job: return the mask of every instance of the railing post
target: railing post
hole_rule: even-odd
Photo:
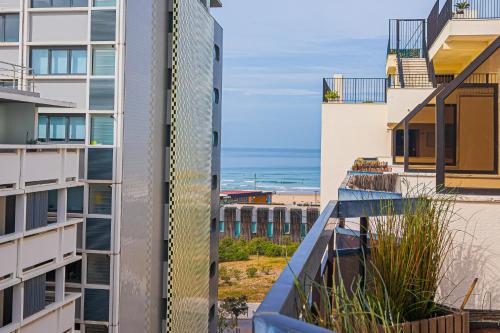
[[[404,123],[404,171],[407,172],[409,168],[409,125],[407,120],[405,120]]]
[[[368,231],[369,227],[368,222],[368,217],[360,217],[360,239],[359,237],[360,257],[359,269],[360,277],[360,284],[363,289],[366,281],[366,258],[368,247]]]

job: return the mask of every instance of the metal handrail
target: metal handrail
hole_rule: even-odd
[[[336,255],[335,242],[336,229],[341,218],[360,218],[360,251],[367,250],[368,217],[385,215],[389,206],[394,214],[400,214],[407,209],[413,209],[415,205],[415,199],[405,199],[369,200],[337,201],[330,201],[292,257],[288,265],[273,285],[254,315],[253,320],[253,332],[266,332],[325,333],[330,331],[304,322],[299,319],[299,298],[296,283],[304,288],[304,292],[310,295],[313,303],[320,307],[321,297],[311,292],[313,283],[319,283],[326,280],[327,284],[331,287],[333,272],[333,260]]]
[[[34,73],[32,68],[16,64],[3,61],[0,61],[0,81],[10,83],[9,88],[33,92],[35,91],[35,83],[36,77]]]

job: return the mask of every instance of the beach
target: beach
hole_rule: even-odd
[[[317,194],[299,193],[281,193],[273,194],[272,203],[274,204],[297,205],[320,205],[320,196],[319,191]]]

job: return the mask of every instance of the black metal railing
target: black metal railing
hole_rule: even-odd
[[[299,292],[309,296],[310,302],[309,306],[316,305],[317,308],[323,308],[325,300],[312,287],[314,283],[322,284],[326,282],[327,287],[331,288],[333,284],[334,262],[341,257],[348,257],[357,256],[353,262],[359,264],[358,270],[359,276],[363,279],[365,272],[361,257],[369,251],[368,231],[369,226],[368,219],[373,216],[385,216],[388,205],[394,214],[399,214],[415,206],[412,199],[389,199],[383,200],[330,201],[316,222],[291,259],[288,265],[276,281],[255,313],[253,319],[253,332],[293,332],[330,333],[332,332],[305,322],[299,319],[299,306],[300,302],[298,286],[303,290]],[[357,248],[340,249],[335,247],[338,227],[341,219],[359,218],[360,232]]]
[[[438,14],[436,8],[439,8],[439,0],[437,0],[427,20],[428,30],[428,46],[430,47],[435,41],[443,29],[450,20],[472,20],[477,19],[481,20],[488,19],[500,19],[500,1],[496,0],[447,0]]]
[[[429,74],[404,74],[404,87],[402,84],[398,75],[388,75],[388,87],[391,88],[433,88],[433,84],[431,81]]]
[[[386,91],[387,87],[387,78],[325,78],[323,81],[323,102],[356,103],[385,103],[387,100],[387,95]]]
[[[394,54],[398,55],[402,58],[424,58],[424,53],[426,40],[425,39],[425,20],[421,19],[391,19],[389,22],[389,38],[387,54]]]

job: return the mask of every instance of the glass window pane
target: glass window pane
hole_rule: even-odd
[[[100,79],[94,79],[90,81],[90,87],[89,106],[91,110],[114,110],[114,80],[112,79],[98,80]]]
[[[89,214],[100,214],[111,215],[111,208],[112,190],[111,185],[103,184],[89,184]]]
[[[46,8],[51,6],[50,1],[51,0],[32,0],[32,7],[35,8]]]
[[[95,289],[85,289],[84,304],[84,320],[97,321],[108,321],[109,315],[109,290]]]
[[[94,284],[109,285],[110,281],[110,259],[109,255],[105,254],[87,254],[87,284]]]
[[[34,74],[40,75],[44,75],[48,74],[48,56],[49,52],[48,49],[33,49],[31,52],[31,65],[33,69]]]
[[[224,233],[225,232],[224,221],[220,221],[219,224],[219,231],[220,233]]]
[[[85,140],[85,117],[69,117],[69,138],[70,140],[81,141]]]
[[[17,14],[12,14],[10,15],[5,15],[5,42],[18,42],[19,40],[19,15]]]
[[[251,222],[251,232],[252,234],[256,234],[257,232],[257,222]]]
[[[113,149],[88,149],[88,172],[87,179],[98,180],[112,180],[113,172]]]
[[[87,70],[87,50],[72,50],[71,53],[71,73],[74,74],[86,74]]]
[[[234,227],[234,236],[237,238],[239,238],[241,234],[241,223],[237,221],[236,220]]]
[[[70,7],[71,5],[71,0],[52,0],[52,7]]]
[[[273,236],[273,223],[268,223],[267,228],[267,236],[270,238],[274,237]]]
[[[115,75],[115,49],[110,47],[104,48],[93,48],[92,69],[92,75]]]
[[[81,261],[77,261],[70,264],[66,265],[65,269],[66,273],[66,282],[73,283],[81,283]]]
[[[66,140],[66,117],[50,117],[49,135],[49,139],[55,141],[59,141]]]
[[[109,115],[105,115],[101,116],[92,116],[91,121],[91,134],[90,143],[93,145],[101,144],[104,145],[113,145],[114,139],[113,140],[114,132],[114,119]]]
[[[116,6],[116,0],[93,0],[93,3],[94,7],[112,7]]]
[[[72,0],[72,7],[87,7],[88,5],[88,0]]]
[[[290,223],[285,223],[284,226],[284,232],[285,234],[289,234],[290,232]]]
[[[39,116],[38,121],[38,140],[41,141],[46,141],[47,139],[47,133],[48,117],[46,116]]]
[[[51,74],[68,74],[68,50],[52,50],[51,53]]]
[[[83,202],[84,188],[82,187],[71,187],[73,188],[68,188],[67,193],[67,211],[68,213],[72,213],[83,214]]]
[[[111,236],[111,219],[86,218],[86,250],[95,250],[106,251],[110,250]]]
[[[98,11],[93,11],[91,17],[91,41],[115,41],[116,12],[113,10],[100,10]]]

